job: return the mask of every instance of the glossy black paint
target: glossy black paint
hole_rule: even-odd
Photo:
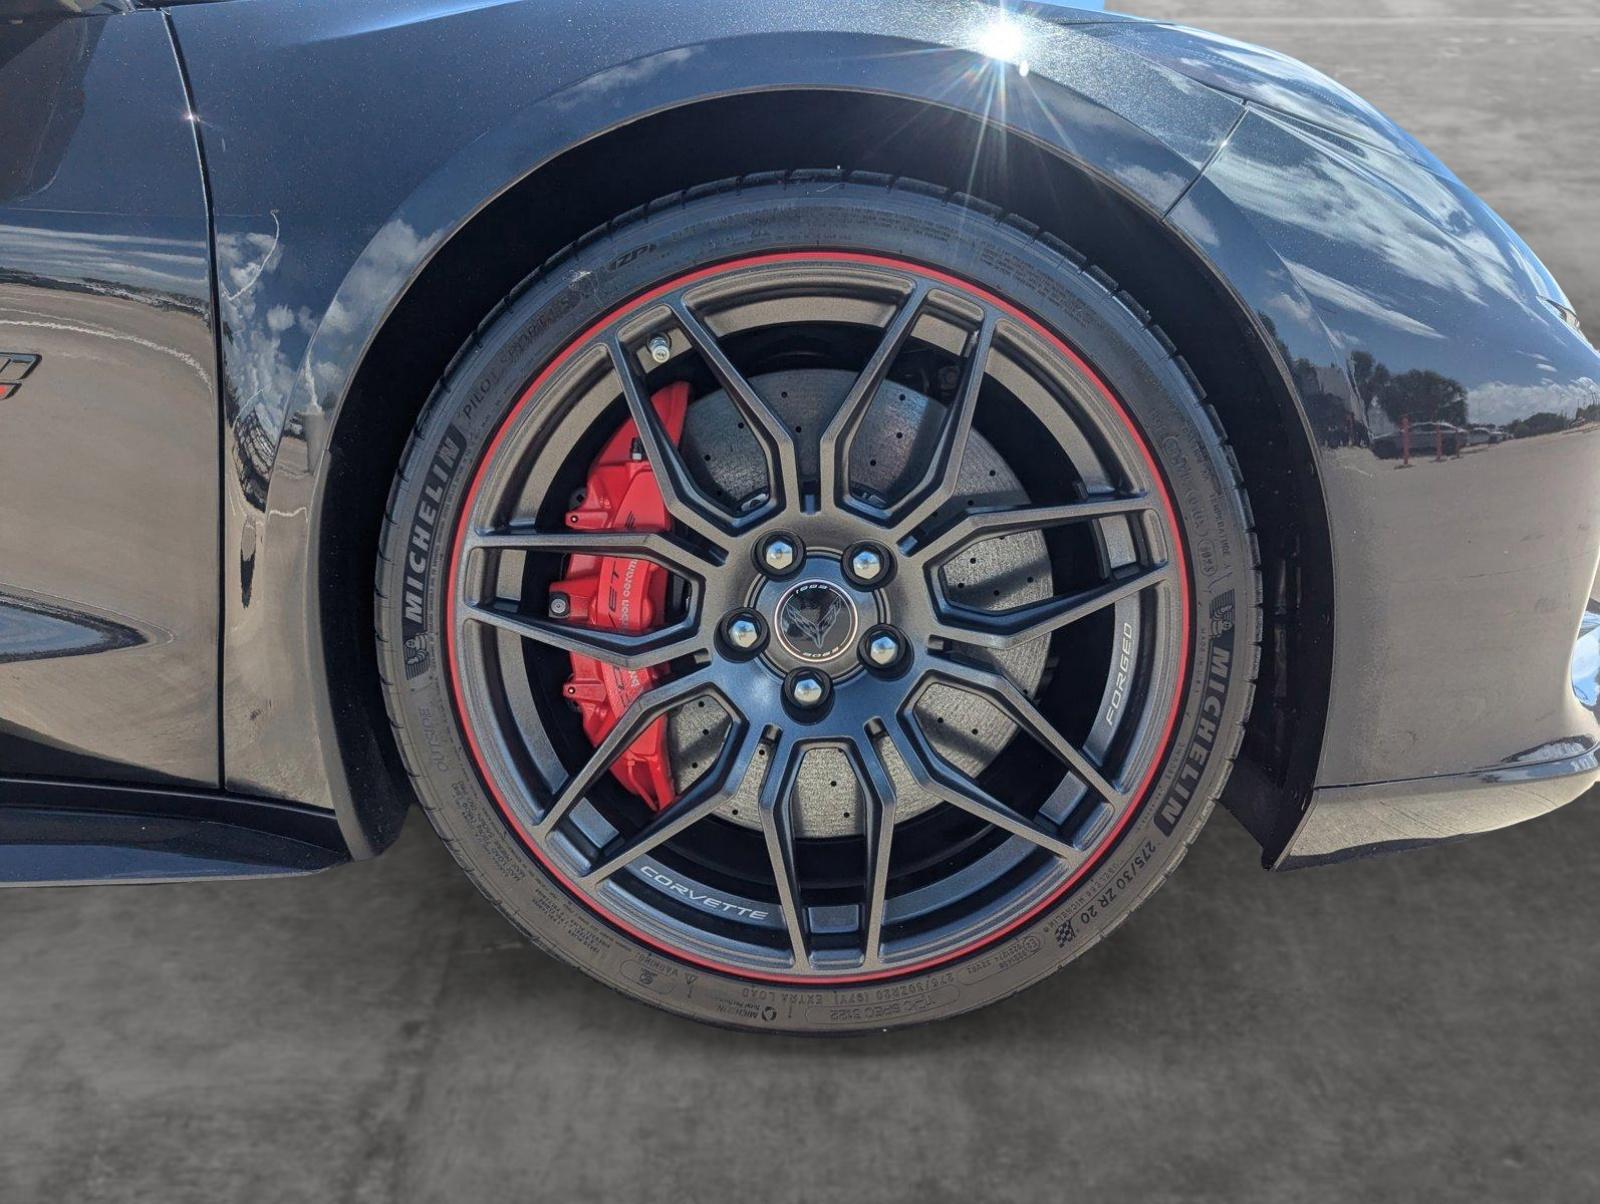
[[[218,783],[216,547],[216,382],[206,210],[201,173],[178,65],[161,14],[144,12],[0,22],[0,349],[40,357],[0,409],[0,771],[215,787]]]
[[[93,882],[151,882],[214,878],[248,878],[312,873],[349,860],[335,818],[325,811],[210,792],[144,788],[35,779],[0,779],[0,886],[72,885]]]
[[[987,59],[995,7],[972,0],[758,2],[346,0],[322,5],[256,0],[41,22],[63,47],[56,116],[40,144],[65,147],[59,170],[0,178],[0,347],[46,356],[17,398],[0,402],[0,470],[87,462],[133,506],[62,508],[65,485],[0,472],[0,578],[36,645],[86,650],[25,660],[0,693],[0,764],[14,771],[203,784],[333,812],[357,856],[383,845],[405,800],[386,791],[375,752],[350,735],[354,688],[329,670],[362,634],[323,628],[326,500],[341,463],[330,453],[353,379],[408,287],[489,203],[570,151],[646,115],[742,94],[872,93],[981,116],[999,138],[1039,145],[1178,236],[1237,303],[1296,400],[1308,458],[1294,470],[1326,509],[1335,588],[1304,651],[1332,674],[1319,762],[1295,795],[1264,786],[1236,806],[1273,860],[1290,863],[1482,830],[1523,813],[1502,795],[1508,774],[1539,777],[1543,797],[1563,802],[1593,782],[1600,720],[1575,697],[1568,665],[1596,559],[1600,422],[1556,433],[1554,420],[1600,401],[1600,360],[1562,315],[1571,305],[1523,242],[1397,126],[1313,71],[1265,52],[1167,26],[1037,5],[1018,17],[1003,50],[1028,71]],[[6,320],[20,288],[29,307],[100,307],[120,353],[118,386],[55,375],[53,347],[16,344]],[[1399,421],[1451,416],[1520,426],[1529,436],[1400,469],[1371,449]],[[187,70],[213,204],[223,366],[216,414],[202,179],[165,19]],[[0,101],[27,114],[20,37],[40,34],[0,26]],[[98,400],[68,431],[16,405],[51,388]],[[82,249],[118,246],[116,289],[88,295]],[[117,533],[98,562],[48,563],[51,552],[84,531]],[[208,463],[221,420],[223,479],[187,467]],[[135,642],[89,653],[109,623]],[[222,587],[219,692],[214,587]],[[1404,802],[1422,792],[1440,800],[1423,814]]]
[[[1091,32],[1216,90],[1289,119],[1324,128],[1416,161],[1441,175],[1449,175],[1448,169],[1412,136],[1363,99],[1313,68],[1276,52],[1198,30],[1145,21],[1126,21],[1097,27]]]
[[[322,640],[305,622],[316,609],[319,563],[316,521],[329,471],[326,451],[348,383],[388,311],[427,259],[487,201],[557,154],[639,114],[752,89],[863,88],[981,112],[994,106],[994,68],[972,50],[994,17],[993,7],[974,3],[751,5],[722,0],[684,5],[578,0],[555,19],[546,5],[458,5],[370,0],[308,11],[274,0],[194,8],[173,15],[192,77],[215,199],[231,461],[224,543],[224,759],[229,789],[337,806],[350,798],[345,759],[333,744],[333,689],[325,679]],[[1136,60],[1097,41],[1039,24],[1034,86],[1006,110],[1014,128],[1068,146],[1156,208],[1176,200],[1236,116],[1238,105],[1178,76],[1141,69]],[[393,70],[371,73],[373,55],[385,58]]]

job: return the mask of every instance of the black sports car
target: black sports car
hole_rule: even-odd
[[[1600,364],[1560,288],[1523,241],[1408,134],[1325,76],[1272,53],[1176,26],[1051,5],[948,0],[165,0],[6,0],[0,56],[0,880],[41,884],[298,874],[381,853],[415,800],[480,889],[536,944],[629,994],[703,1021],[778,1031],[874,1029],[957,1014],[1023,988],[1097,942],[1165,879],[1219,799],[1278,870],[1482,832],[1548,812],[1600,780],[1595,641],[1600,637]],[[1435,434],[1503,430],[1492,449]]]

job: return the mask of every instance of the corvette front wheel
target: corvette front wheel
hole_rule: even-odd
[[[397,480],[382,538],[377,617],[390,713],[417,791],[439,833],[480,888],[536,943],[624,993],[698,1019],[753,1029],[812,1032],[888,1027],[957,1014],[1018,990],[1069,961],[1125,917],[1176,865],[1224,784],[1249,709],[1259,633],[1258,582],[1245,498],[1221,433],[1163,336],[1060,243],[927,187],[800,173],[696,188],[613,224],[530,279],[462,353],[424,410]]]

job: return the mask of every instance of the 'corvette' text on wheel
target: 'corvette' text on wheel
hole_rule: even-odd
[[[430,400],[394,488],[379,571],[378,620],[391,714],[431,819],[479,886],[535,940],[626,993],[722,1023],[802,1031],[879,1027],[954,1014],[1015,990],[1068,961],[1135,907],[1178,862],[1226,777],[1248,711],[1257,643],[1258,589],[1246,504],[1222,434],[1159,333],[1050,240],[926,190],[794,173],[785,182],[712,186],[664,201],[548,265],[482,327]]]

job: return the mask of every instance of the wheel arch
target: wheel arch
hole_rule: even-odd
[[[1120,284],[1128,304],[1146,307],[1181,350],[1228,431],[1255,502],[1268,609],[1261,683],[1235,782],[1224,798],[1273,860],[1291,835],[1310,791],[1320,749],[1331,667],[1331,551],[1310,439],[1287,367],[1268,336],[1203,248],[1162,221],[1180,195],[1141,196],[1083,159],[977,114],[908,96],[830,88],[764,89],[697,99],[628,120],[564,148],[430,237],[422,264],[394,294],[353,367],[342,403],[332,415],[314,515],[310,579],[317,616],[338,751],[355,803],[349,821],[375,849],[391,840],[409,798],[378,787],[380,779],[405,782],[379,690],[370,604],[376,537],[392,477],[417,414],[457,350],[529,272],[610,219],[668,193],[722,179],[817,165],[915,179],[983,199],[1064,240]]]

